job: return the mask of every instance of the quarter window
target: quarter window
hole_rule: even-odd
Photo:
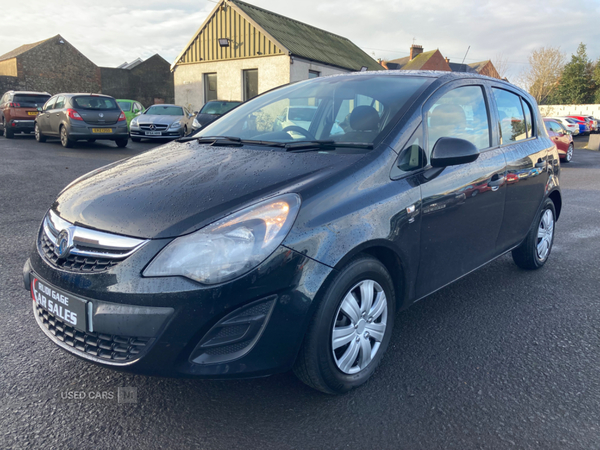
[[[499,119],[499,123],[501,135],[501,144],[508,144],[522,140],[527,139],[527,132],[525,118],[520,97],[517,95],[502,89],[492,88],[496,102]]]
[[[464,86],[452,90],[440,97],[427,113],[428,145],[428,154],[430,154],[436,142],[443,137],[451,137],[463,139],[472,143],[479,149],[490,147],[490,138],[488,113],[482,86]]]
[[[423,146],[423,136],[422,125],[419,125],[418,129],[413,134],[410,139],[400,152],[396,163],[392,169],[391,176],[393,179],[398,177],[405,173],[424,167],[426,164],[426,155]]]
[[[527,132],[527,137],[530,138],[534,136],[533,117],[532,109],[528,102],[522,99],[523,108],[525,113],[526,124]]]

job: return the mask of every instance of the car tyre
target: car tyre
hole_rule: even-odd
[[[61,126],[60,129],[60,140],[63,147],[68,148],[72,148],[74,145],[74,141],[69,138],[68,133],[68,132],[65,126]]]
[[[131,137],[131,140],[134,142],[141,142],[141,138],[133,137]]]
[[[3,136],[8,139],[12,139],[14,136],[14,132],[8,128],[7,124],[6,123],[4,119],[3,121]]]
[[[570,163],[572,160],[573,155],[574,151],[574,145],[572,144],[570,144],[565,157],[563,161],[565,163]]]
[[[128,139],[118,139],[115,141],[117,146],[120,148],[125,148],[128,144]]]
[[[342,394],[363,384],[369,379],[379,364],[387,348],[393,328],[395,312],[395,294],[392,280],[384,265],[378,260],[370,256],[362,255],[351,261],[337,274],[327,288],[312,319],[293,369],[297,377],[307,385],[328,394]],[[337,348],[334,348],[334,335],[338,336]],[[369,308],[369,292],[371,292],[371,307]]]
[[[512,251],[512,257],[517,266],[526,270],[535,270],[544,266],[550,255],[552,248],[554,239],[556,215],[554,204],[548,197],[545,201],[542,209],[536,218],[535,226],[532,227],[523,243],[518,247]]]
[[[34,126],[34,132],[35,138],[37,142],[42,143],[46,142],[47,137],[43,135],[41,131],[37,122],[36,122]]]

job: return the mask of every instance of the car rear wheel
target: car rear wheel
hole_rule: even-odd
[[[543,267],[550,255],[552,249],[554,237],[556,212],[552,200],[546,199],[543,207],[537,219],[536,224],[529,232],[527,237],[521,245],[512,251],[513,261],[521,268],[527,270],[535,270]]]
[[[120,148],[124,148],[126,147],[128,143],[128,139],[118,139],[115,141],[117,146]]]
[[[14,136],[14,132],[8,128],[8,127],[4,119],[3,120],[3,136],[8,139],[12,139]]]
[[[570,144],[567,151],[566,155],[563,161],[566,163],[570,163],[572,160],[573,155],[574,151],[574,147],[573,144]]]
[[[37,122],[36,122],[34,126],[34,132],[36,141],[42,143],[46,142],[46,136],[44,136],[41,132],[41,131]]]
[[[376,259],[369,256],[360,256],[353,260],[337,274],[325,293],[312,320],[294,367],[294,372],[299,379],[311,387],[329,394],[341,394],[361,385],[369,379],[379,364],[387,348],[393,328],[395,312],[394,290],[391,278],[384,265]]]
[[[68,133],[68,132],[65,126],[61,126],[60,131],[60,140],[63,147],[68,148],[72,148],[74,145],[74,141],[69,138]]]

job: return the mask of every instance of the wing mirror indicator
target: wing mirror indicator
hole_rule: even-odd
[[[476,160],[480,154],[476,146],[469,141],[463,139],[447,137],[441,137],[434,145],[431,157],[431,163],[432,167],[444,167],[470,163]]]

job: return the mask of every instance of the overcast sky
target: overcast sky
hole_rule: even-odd
[[[412,1],[354,0],[247,0],[256,5],[346,37],[375,58],[393,59],[408,55],[408,50],[412,42],[423,45],[425,51],[437,48],[454,62],[461,62],[470,45],[466,62],[486,60],[501,54],[507,59],[513,76],[523,68],[532,49],[542,46],[558,46],[570,56],[581,41],[588,45],[588,56],[595,60],[600,56],[600,49],[595,43],[600,39],[600,0],[594,0],[434,0]],[[24,44],[34,42],[60,34],[95,63],[102,66],[115,66],[138,57],[146,58],[158,53],[171,63],[214,7],[216,2],[204,0],[132,0],[126,1],[106,0],[100,1],[76,0],[29,0],[25,3],[11,2],[1,8],[0,55]]]

